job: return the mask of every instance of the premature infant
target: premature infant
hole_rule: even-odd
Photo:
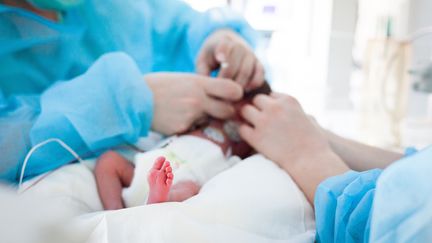
[[[226,121],[212,119],[205,124],[195,128],[184,134],[172,137],[160,148],[140,154],[135,158],[135,166],[116,152],[110,151],[99,157],[95,169],[95,174],[98,190],[104,209],[113,210],[127,207],[166,202],[181,202],[197,194],[204,183],[217,174],[233,165],[241,159],[250,156],[253,152],[252,148],[241,140],[237,132],[237,128],[242,118],[237,114],[233,119]],[[256,94],[269,94],[271,91],[269,85],[265,83],[262,87],[247,93],[242,101],[235,105],[238,111],[244,105],[250,102]]]

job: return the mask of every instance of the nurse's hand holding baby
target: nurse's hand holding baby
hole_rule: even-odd
[[[252,105],[246,105],[242,110],[242,116],[248,123],[241,126],[239,131],[244,140],[246,141],[259,152],[278,164],[280,167],[289,173],[303,191],[310,202],[313,203],[316,188],[321,182],[329,177],[341,174],[349,170],[343,162],[332,150],[325,135],[322,131],[309,117],[304,111],[296,99],[290,96],[274,93],[270,96],[260,95],[255,98]]]
[[[228,79],[218,78],[214,78],[198,75],[182,73],[158,73],[144,76],[146,81],[153,93],[154,111],[152,125],[152,129],[167,135],[186,132],[194,123],[207,115],[221,119],[227,119],[234,115],[235,111],[232,102],[239,101],[243,96],[243,90],[240,85]]]

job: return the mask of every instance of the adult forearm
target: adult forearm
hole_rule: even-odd
[[[326,134],[333,150],[351,169],[359,171],[363,171],[372,169],[377,168],[385,168],[389,165],[403,156],[403,154],[389,151],[375,147],[370,146],[348,139],[342,137],[335,134],[331,132],[327,131]]]
[[[314,202],[314,199],[317,188],[323,181],[331,177],[343,174],[349,170],[348,166],[333,152],[330,150],[325,150],[323,151],[316,151],[316,153],[301,157],[297,161],[288,163],[283,163],[283,169],[287,171],[291,176],[303,192],[308,200],[313,206]]]

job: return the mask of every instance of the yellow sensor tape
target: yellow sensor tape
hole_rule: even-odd
[[[187,163],[187,161],[180,158],[173,152],[166,148],[165,148],[166,150],[164,154],[166,159],[171,162],[173,169],[177,169],[182,165],[183,165]]]

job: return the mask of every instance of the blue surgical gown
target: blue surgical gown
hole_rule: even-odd
[[[139,136],[145,136],[150,129],[153,113],[152,94],[142,78],[145,73],[163,71],[193,72],[195,58],[203,42],[209,34],[217,29],[229,28],[237,32],[253,45],[254,32],[242,18],[226,9],[216,9],[203,13],[195,11],[186,4],[179,0],[88,0],[81,6],[61,13],[59,22],[52,22],[27,11],[0,4],[0,180],[14,182],[19,178],[21,166],[25,156],[31,147],[49,138],[60,138],[83,157],[96,155],[101,152],[116,145],[135,142]],[[57,144],[48,144],[35,152],[30,159],[25,174],[25,178],[30,178],[73,161],[73,157]]]
[[[432,242],[432,180],[430,175],[432,171],[432,147],[431,147],[396,162],[384,171],[378,169],[362,172],[350,171],[343,175],[330,178],[319,185],[315,197],[315,211],[318,242],[405,242]]]

